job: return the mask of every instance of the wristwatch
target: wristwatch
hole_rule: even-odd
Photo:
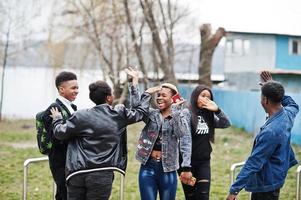
[[[237,191],[230,191],[230,194],[233,195],[238,195],[239,192]]]

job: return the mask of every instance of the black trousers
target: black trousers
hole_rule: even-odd
[[[112,171],[100,171],[96,172],[93,172],[76,175],[70,178],[67,183],[68,196],[68,200],[108,200],[111,194],[113,179],[114,176]]]
[[[192,166],[192,172],[193,176],[196,178],[196,184],[193,186],[187,185],[182,183],[182,185],[186,200],[209,200],[210,186],[211,177],[211,173],[210,160],[208,160],[198,164],[199,165]],[[181,169],[177,171],[180,175]],[[205,182],[201,180],[206,180]]]
[[[49,165],[54,181],[55,182],[57,187],[56,194],[55,196],[56,200],[67,200],[67,188],[65,178],[65,167],[66,159],[67,145],[66,143],[55,140],[54,139],[52,149],[49,155],[48,154],[49,161]]]
[[[56,190],[56,194],[55,196],[56,200],[67,200],[67,189],[65,179],[65,167],[50,167],[50,168],[54,181],[56,184],[57,189]]]
[[[279,189],[272,191],[268,192],[264,192],[252,193],[251,198],[251,200],[278,200],[280,195],[280,189]]]

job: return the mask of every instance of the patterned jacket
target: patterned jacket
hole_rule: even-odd
[[[144,118],[145,126],[142,131],[139,139],[136,154],[136,159],[144,165],[150,157],[152,150],[159,133],[162,123],[162,163],[164,172],[169,172],[177,170],[179,167],[179,150],[183,158],[183,162],[181,164],[181,168],[190,168],[191,152],[191,135],[189,131],[188,123],[186,118],[188,110],[187,109],[181,110],[173,110],[169,118],[165,119],[161,123],[160,111],[157,109],[150,109],[146,116]]]

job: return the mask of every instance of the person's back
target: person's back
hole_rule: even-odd
[[[68,134],[56,134],[56,137],[60,139],[70,139],[69,143],[67,156],[67,160],[76,160],[82,164],[79,165],[75,162],[66,162],[66,168],[67,176],[74,172],[82,170],[106,167],[118,167],[124,169],[126,166],[120,166],[120,163],[116,162],[118,157],[121,135],[124,134],[124,130],[128,124],[136,122],[142,119],[142,115],[133,116],[129,119],[128,116],[123,116],[124,110],[127,109],[123,106],[118,106],[114,108],[107,104],[102,104],[86,110],[80,110],[71,117],[67,122],[67,127],[73,127],[68,129]],[[61,131],[57,130],[55,131],[58,133]]]
[[[66,141],[61,141],[55,138],[53,134],[52,125],[52,118],[50,117],[51,111],[50,113],[51,106],[46,111],[44,116],[45,126],[47,133],[51,137],[52,147],[48,155],[49,159],[49,164],[52,175],[55,182],[57,186],[56,195],[56,200],[67,200],[67,191],[65,179],[65,169],[66,157],[68,142]],[[56,76],[55,84],[57,88],[59,95],[54,104],[56,105],[61,112],[65,111],[66,115],[63,120],[65,120],[71,116],[75,112],[76,108],[70,102],[74,101],[78,93],[78,89],[77,78],[74,73],[70,72],[63,71]]]
[[[261,130],[255,139],[255,144],[257,148],[252,151],[253,158],[253,162],[259,163],[263,163],[262,169],[249,177],[249,182],[246,186],[246,190],[251,191],[263,192],[271,190],[282,187],[283,185],[289,168],[298,162],[292,157],[293,153],[291,149],[290,141],[291,137],[291,130],[293,126],[293,121],[298,111],[298,106],[289,96],[285,96],[283,102],[283,108],[271,117],[267,119],[266,123],[261,127]],[[261,160],[265,158],[261,156],[255,156],[261,151],[266,148],[264,153],[268,155],[268,160]],[[293,107],[294,112],[291,112]]]
[[[108,84],[102,81],[98,81],[89,85],[90,95],[90,99],[97,105],[93,108],[76,112],[71,118],[64,123],[60,114],[56,108],[51,109],[54,120],[53,124],[55,137],[60,140],[69,139],[66,164],[68,195],[68,200],[77,200],[90,199],[105,200],[109,199],[112,187],[113,177],[112,167],[125,168],[126,162],[119,156],[125,156],[119,150],[123,147],[120,142],[125,131],[127,125],[140,121],[148,110],[149,106],[149,102],[151,97],[149,93],[143,93],[139,101],[139,93],[135,102],[139,102],[135,107],[128,109],[122,105],[111,107],[114,98],[112,94],[112,90]],[[138,71],[132,71],[127,72],[133,76],[133,85],[138,85]],[[137,87],[131,87],[131,94],[135,93]]]
[[[284,88],[280,83],[272,81],[272,78],[269,72],[262,72],[261,77],[265,83],[262,85],[261,92],[261,104],[268,116],[267,120],[261,128],[255,139],[252,151],[244,166],[237,177],[236,181],[232,185],[227,200],[231,200],[235,199],[240,190],[244,188],[248,191],[252,192],[252,200],[260,200],[265,199],[278,200],[279,198],[280,189],[283,185],[289,168],[297,164],[294,154],[290,144],[291,132],[295,118],[299,110],[298,106],[291,97],[284,95]]]

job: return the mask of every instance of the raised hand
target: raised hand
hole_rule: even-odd
[[[215,112],[218,111],[218,107],[216,103],[208,98],[206,97],[202,97],[204,98],[200,98],[199,101],[202,101],[200,102],[204,105],[201,107],[211,111]]]
[[[129,67],[125,69],[125,71],[127,74],[127,75],[133,79],[133,85],[138,85],[139,77],[139,71],[136,69],[131,68],[133,67]]]
[[[62,116],[60,112],[59,112],[57,107],[53,107],[50,109],[51,115],[49,116],[53,118],[54,119],[63,117]]]
[[[161,90],[161,86],[157,86],[149,88],[144,92],[150,93],[148,94],[153,94]]]
[[[128,75],[133,78],[138,77],[139,77],[139,71],[138,70],[131,67],[127,67],[125,70],[125,71],[127,74]]]
[[[271,81],[272,81],[272,77],[270,72],[268,71],[263,71],[260,73],[261,85],[266,82]]]

